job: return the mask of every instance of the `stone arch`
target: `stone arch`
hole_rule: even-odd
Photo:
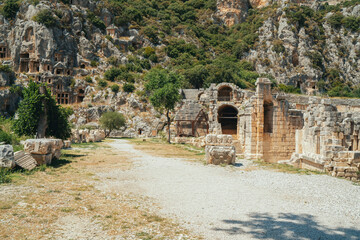
[[[238,109],[234,106],[230,104],[226,104],[219,107],[217,116],[218,118],[218,122],[220,123],[222,131],[222,134],[227,134],[232,135],[236,137],[237,136],[238,122]]]

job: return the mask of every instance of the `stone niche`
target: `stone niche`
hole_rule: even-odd
[[[234,146],[233,145],[233,139],[231,135],[222,135],[210,134],[206,136],[205,158],[207,163],[209,164],[213,164],[217,165],[222,164],[235,164],[236,155],[236,151]]]

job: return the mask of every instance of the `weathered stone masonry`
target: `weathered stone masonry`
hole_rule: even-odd
[[[231,83],[212,84],[208,89],[192,90],[183,90],[184,103],[178,112],[175,119],[186,119],[182,115],[189,112],[189,106],[198,106],[191,109],[191,115],[196,116],[201,113],[204,119],[208,119],[208,132],[203,131],[201,135],[189,134],[185,136],[200,137],[209,134],[221,134],[232,135],[237,154],[253,159],[262,159],[268,162],[286,161],[299,167],[329,172],[334,176],[343,177],[353,180],[359,179],[360,159],[360,144],[359,140],[360,122],[360,99],[325,99],[314,97],[290,95],[279,93],[274,94],[271,90],[271,82],[265,78],[259,78],[256,83],[256,92],[241,89]],[[177,136],[174,140],[184,141],[180,132],[193,132],[193,127],[189,124],[181,126],[177,125]],[[188,142],[194,142],[193,138]]]

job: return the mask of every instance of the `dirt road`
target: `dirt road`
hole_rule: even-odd
[[[109,145],[130,157],[135,165],[131,170],[121,172],[114,170],[113,175],[122,176],[113,184],[124,189],[131,189],[132,193],[150,197],[152,201],[159,204],[162,215],[172,218],[176,217],[178,221],[194,231],[201,234],[207,239],[360,239],[360,187],[346,180],[338,179],[325,175],[305,175],[291,174],[261,169],[245,172],[246,166],[241,166],[241,162],[248,164],[246,160],[241,160],[237,167],[204,166],[200,163],[187,161],[183,159],[156,157],[135,149],[127,140],[117,140]]]

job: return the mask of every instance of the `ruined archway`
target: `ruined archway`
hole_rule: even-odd
[[[223,87],[219,88],[218,93],[218,101],[231,101],[233,93],[232,95],[232,93],[233,89],[231,87],[227,86],[221,86]]]
[[[235,107],[228,105],[224,105],[219,108],[218,113],[218,122],[221,124],[222,134],[227,134],[232,135],[235,139],[237,135],[238,115],[238,111]]]

